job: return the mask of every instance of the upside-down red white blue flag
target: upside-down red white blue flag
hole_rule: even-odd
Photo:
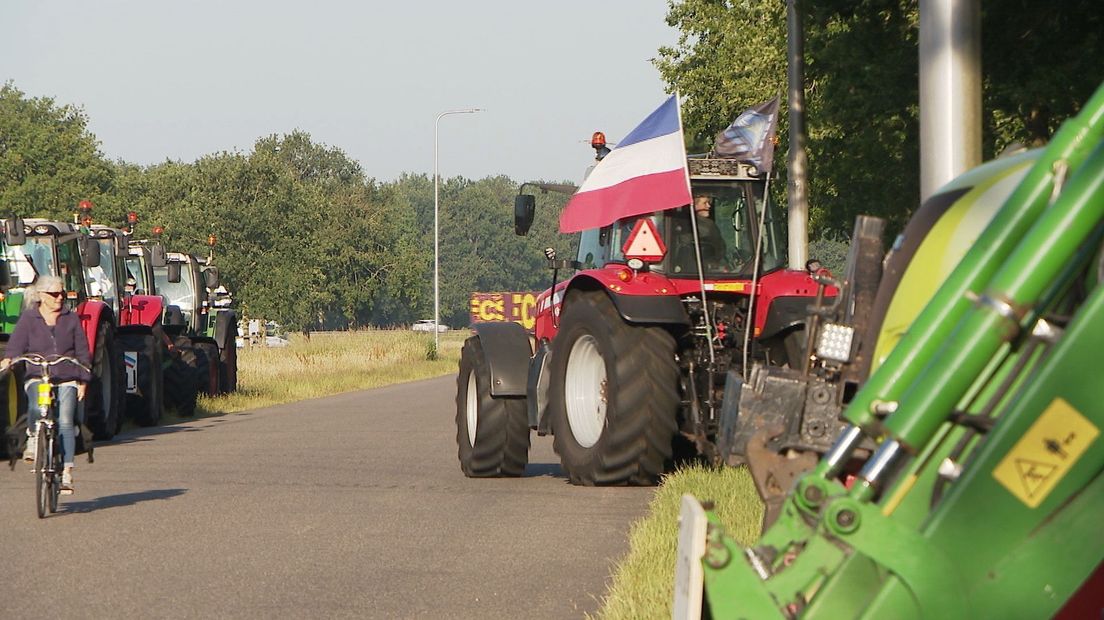
[[[653,112],[596,165],[567,204],[560,218],[560,232],[567,233],[605,226],[623,218],[688,205],[691,200],[684,141],[677,95],[673,95]]]

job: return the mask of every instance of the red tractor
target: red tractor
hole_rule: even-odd
[[[651,484],[677,460],[697,454],[715,460],[723,400],[738,397],[742,375],[754,362],[798,366],[806,356],[804,330],[809,308],[819,294],[835,295],[835,289],[819,286],[810,270],[786,270],[786,232],[780,209],[768,199],[767,175],[738,160],[688,158],[692,195],[710,198],[707,215],[701,199],[697,216],[689,206],[620,219],[611,225],[581,232],[577,261],[559,260],[551,248],[545,251],[553,272],[553,286],[538,296],[535,334],[514,323],[477,323],[463,347],[459,370],[456,423],[461,469],[468,477],[521,476],[528,460],[529,431],[554,435],[554,448],[571,483],[584,485]],[[515,203],[515,232],[525,235],[534,219],[535,196],[520,194]],[[562,282],[555,281],[561,269],[574,272]]]
[[[93,296],[109,305],[118,319],[115,339],[118,344],[125,381],[125,404],[128,415],[139,425],[152,426],[159,423],[164,409],[164,393],[162,373],[163,361],[167,355],[165,338],[161,326],[165,306],[163,298],[152,289],[135,287],[136,277],[131,268],[131,234],[138,217],[134,212],[129,213],[127,226],[123,229],[91,223],[91,205],[81,202],[81,221],[87,228],[88,234],[98,246],[100,258],[97,266],[85,269]],[[145,250],[153,264],[165,265],[165,249],[157,242]]]

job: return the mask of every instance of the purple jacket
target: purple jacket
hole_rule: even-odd
[[[21,313],[4,354],[9,359],[28,353],[37,353],[48,357],[52,355],[62,355],[74,357],[87,366],[91,366],[87,339],[83,331],[78,315],[67,308],[63,307],[54,327],[47,325],[37,306],[32,306]],[[90,373],[70,363],[61,363],[50,368],[50,375],[54,382],[59,383],[72,380],[89,381],[91,377]],[[26,377],[41,377],[43,373],[40,367],[26,363]]]

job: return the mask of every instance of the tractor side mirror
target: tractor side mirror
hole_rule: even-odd
[[[217,267],[208,267],[202,271],[205,285],[207,289],[215,289],[219,284],[219,273]]]
[[[26,242],[26,237],[24,229],[24,223],[22,217],[13,217],[4,221],[4,240],[7,245],[12,246],[24,245]]]
[[[150,263],[155,268],[162,268],[166,266],[168,261],[164,246],[159,242],[153,244],[150,248]]]
[[[100,266],[101,262],[100,250],[98,241],[94,238],[89,236],[82,236],[79,242],[81,246],[80,250],[81,254],[82,265],[87,268],[92,268]]]
[[[535,215],[535,196],[527,194],[519,194],[515,199],[514,213],[515,225],[515,231],[517,235],[522,236],[526,235],[532,225]]]
[[[176,261],[167,262],[167,280],[171,283],[179,283],[181,280],[181,263]]]

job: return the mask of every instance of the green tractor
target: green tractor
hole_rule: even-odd
[[[12,218],[4,222],[5,231],[1,250],[4,264],[1,286],[3,291],[2,316],[0,320],[0,347],[5,345],[22,310],[25,290],[42,273],[61,277],[65,284],[67,303],[79,316],[87,337],[93,365],[93,377],[84,404],[84,421],[98,439],[109,439],[117,433],[123,421],[121,357],[115,339],[117,316],[112,306],[96,298],[97,288],[86,276],[86,270],[101,267],[101,255],[97,242],[83,233],[76,224],[49,220]],[[9,373],[4,388],[7,411],[3,418],[7,428],[14,423],[20,412],[21,388],[16,373]]]
[[[920,242],[895,263],[891,254],[881,288],[864,350],[874,371],[854,386],[830,443],[808,474],[773,478],[783,490],[773,520],[757,542],[744,549],[730,538],[709,505],[685,496],[681,514],[674,614],[677,618],[847,618],[1098,617],[1104,607],[1104,539],[1100,534],[1100,515],[1104,513],[1104,409],[1096,387],[1096,354],[1104,345],[1104,93],[1101,87],[1076,118],[1066,122],[1045,150],[982,166],[952,182],[928,201],[943,204],[943,215],[918,226]],[[856,347],[839,347],[836,354],[819,352],[809,362],[822,377],[852,361],[835,359]],[[951,269],[932,263],[931,258],[952,258],[962,256]]]
[[[168,252],[166,267],[154,269],[156,290],[167,299],[165,329],[173,338],[177,348],[190,347],[195,351],[194,364],[199,392],[212,396],[235,391],[237,387],[237,358],[236,343],[238,322],[236,312],[222,303],[229,297],[214,294],[220,285],[218,272],[211,257],[201,259],[192,254]],[[207,242],[213,247],[215,239],[212,235]]]

